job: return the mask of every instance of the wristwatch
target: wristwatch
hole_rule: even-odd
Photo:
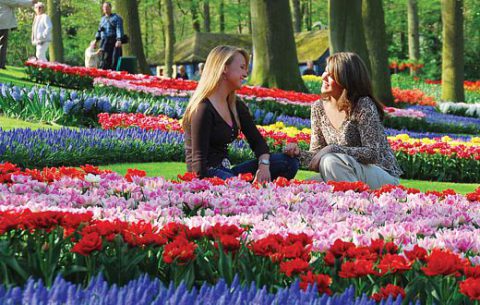
[[[260,159],[259,162],[259,166],[260,164],[265,165],[270,165],[270,163],[269,159]]]

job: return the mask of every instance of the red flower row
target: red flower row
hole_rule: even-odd
[[[392,69],[397,69],[400,71],[402,71],[408,68],[413,70],[416,71],[424,67],[424,64],[408,62],[402,62],[392,61],[391,63],[390,61],[389,67]]]
[[[34,59],[25,62],[25,66],[43,69],[47,69],[64,74],[73,75],[84,77],[88,77],[93,78],[102,77],[111,79],[122,80],[142,80],[156,78],[151,76],[139,74],[130,74],[124,71],[120,71],[106,70],[94,68],[90,68],[78,66],[71,66],[64,64],[53,62],[38,61]]]
[[[97,167],[88,164],[80,166],[80,169],[72,167],[46,167],[41,170],[35,169],[29,169],[21,170],[17,165],[7,162],[5,163],[0,163],[0,183],[5,183],[9,184],[13,183],[13,176],[26,176],[38,181],[50,183],[59,180],[64,177],[75,178],[84,180],[86,175],[90,174],[95,175],[99,175],[113,172],[110,170],[102,170]],[[142,177],[146,177],[146,172],[142,170],[132,169],[128,169],[125,177],[127,181],[132,182],[134,176]]]
[[[466,90],[473,91],[480,91],[480,80],[476,80],[478,81],[464,81],[464,87]],[[440,84],[442,83],[441,80],[431,80],[427,79],[426,81],[425,79],[425,83],[430,84]]]
[[[17,165],[7,162],[5,163],[0,163],[0,183],[12,183],[12,176],[19,175],[31,177],[33,179],[42,182],[51,182],[59,180],[63,177],[67,177],[74,178],[84,179],[85,175],[90,174],[97,175],[112,172],[109,170],[100,170],[97,166],[88,165],[80,166],[80,169],[72,167],[46,167],[41,170],[35,169],[29,169],[21,170]]]
[[[278,264],[279,270],[288,277],[299,276],[301,280],[300,287],[306,289],[309,284],[317,283],[318,292],[331,294],[332,279],[328,275],[313,273],[314,266],[310,264],[311,256],[312,238],[304,233],[283,235],[273,234],[259,240],[246,242],[242,237],[246,230],[233,225],[217,224],[205,230],[198,227],[190,228],[180,223],[170,223],[161,228],[145,222],[133,223],[124,222],[119,220],[111,221],[93,220],[93,213],[79,213],[48,211],[44,212],[25,211],[0,211],[0,234],[7,234],[12,231],[23,230],[33,233],[40,231],[50,232],[59,227],[64,228],[64,237],[74,243],[71,252],[84,256],[90,255],[95,251],[102,251],[106,242],[110,242],[120,236],[130,247],[163,247],[162,260],[168,264],[183,265],[195,260],[200,239],[207,240],[225,252],[234,254],[241,248],[242,242],[256,256],[269,258],[274,264]],[[353,243],[337,239],[331,247],[327,250],[323,259],[325,266],[329,266],[340,278],[385,277],[404,273],[413,270],[429,277],[441,276],[464,277],[464,281],[459,282],[460,292],[473,299],[480,299],[480,266],[473,266],[469,260],[445,250],[435,249],[428,254],[427,250],[417,245],[411,250],[404,250],[402,254],[397,244],[380,239],[372,240],[368,246],[357,246]],[[371,296],[377,301],[392,295],[394,299],[399,295],[406,296],[402,287],[387,285]],[[418,268],[413,267],[418,263]]]
[[[390,145],[394,151],[402,151],[410,155],[415,155],[421,153],[431,155],[440,154],[446,156],[459,158],[464,159],[469,159],[480,160],[480,146],[469,146],[459,145],[453,146],[446,142],[437,142],[432,144],[428,144],[420,142],[416,142],[412,143],[399,140],[389,140]]]
[[[142,113],[120,113],[116,114],[100,113],[98,115],[99,123],[103,129],[108,130],[118,128],[126,128],[134,126],[147,130],[177,131],[183,132],[181,125],[178,120],[172,119],[165,115],[153,116],[148,116]]]
[[[428,96],[422,91],[418,89],[406,90],[395,87],[391,89],[394,99],[394,103],[405,103],[414,105],[435,106],[437,105],[433,97]]]
[[[104,78],[127,81],[133,86],[143,86],[151,88],[185,91],[191,91],[195,90],[198,83],[194,81],[188,81],[176,79],[161,79],[157,77],[138,74],[130,74],[126,72],[121,72],[74,66],[69,66],[64,64],[45,62],[33,60],[29,60],[24,65],[43,69],[47,69],[64,74],[75,75],[83,77],[98,78]],[[260,99],[275,99],[286,100],[298,103],[311,103],[319,99],[320,95],[301,93],[302,92],[289,91],[273,88],[269,88],[245,86],[237,92],[237,94]]]

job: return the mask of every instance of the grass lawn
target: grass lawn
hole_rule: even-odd
[[[3,83],[10,83],[21,86],[27,86],[32,87],[30,86],[38,85],[36,83],[29,81],[25,72],[25,68],[23,67],[19,67],[7,66],[7,70],[0,69],[0,82]]]
[[[178,174],[182,174],[186,172],[186,167],[184,163],[176,162],[162,162],[160,163],[131,163],[104,165],[99,167],[103,169],[109,169],[124,175],[128,168],[134,168],[146,171],[148,176],[162,176],[168,179],[172,179],[176,178]],[[422,181],[401,179],[401,184],[407,187],[416,188],[422,191],[433,190],[439,191],[450,188],[455,190],[456,192],[465,194],[466,193],[472,192],[480,185],[476,184],[450,183],[446,182]],[[316,173],[308,171],[298,171],[296,178],[302,180],[312,176]]]
[[[1,115],[0,116],[0,128],[4,130],[9,130],[17,128],[43,129],[58,129],[62,128],[62,126],[56,125],[52,125],[41,123],[34,123],[21,120],[12,118],[5,117]]]

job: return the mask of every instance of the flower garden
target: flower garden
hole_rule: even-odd
[[[279,179],[267,184],[252,183],[253,176],[245,175],[225,181],[214,178],[200,180],[187,172],[174,179],[150,177],[141,169],[129,169],[125,175],[103,169],[100,165],[129,162],[184,162],[183,133],[180,121],[189,98],[197,84],[192,81],[159,79],[155,77],[29,61],[26,69],[30,79],[40,85],[32,87],[0,83],[0,110],[3,116],[64,126],[59,129],[0,129],[0,265],[3,284],[0,288],[1,304],[67,303],[72,300],[95,305],[101,295],[103,304],[119,304],[124,301],[149,304],[352,304],[477,304],[480,296],[480,186],[464,193],[453,190],[433,190],[425,192],[403,186],[386,186],[379,190],[371,190],[362,183],[320,183],[308,181]],[[392,79],[396,107],[387,107],[385,124],[389,142],[405,174],[402,178],[480,184],[480,87],[478,82],[466,82],[466,104],[439,103],[438,83],[394,75]],[[319,98],[320,77],[305,76],[305,81],[312,94],[246,86],[237,93],[247,103],[255,120],[272,151],[280,151],[287,142],[296,142],[306,150],[310,140],[310,104]],[[234,163],[253,158],[247,143],[241,138],[228,147]]]

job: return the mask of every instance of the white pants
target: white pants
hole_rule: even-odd
[[[36,47],[36,58],[39,60],[43,61],[47,61],[46,54],[47,51],[50,43],[49,42],[45,42],[42,44],[37,44]]]
[[[393,176],[378,166],[371,164],[366,165],[359,162],[354,158],[348,155],[339,153],[330,153],[323,156],[320,162],[320,174],[310,178],[310,180],[325,181],[344,181],[353,182],[360,181],[366,183],[372,189],[377,189],[387,184],[398,185],[399,183],[399,178]]]

